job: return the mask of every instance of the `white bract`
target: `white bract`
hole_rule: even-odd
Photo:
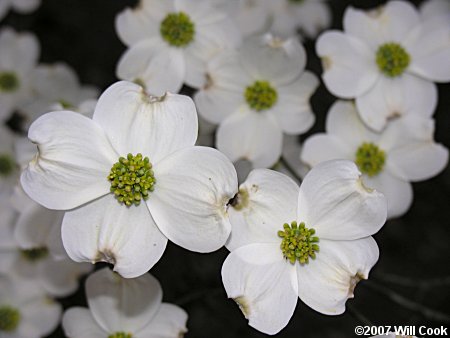
[[[431,116],[437,104],[437,89],[433,82],[450,82],[450,17],[444,16],[423,20],[415,7],[406,1],[390,1],[386,5],[370,11],[358,10],[350,7],[346,10],[343,21],[344,31],[328,31],[320,36],[316,45],[317,54],[322,58],[324,70],[323,79],[328,89],[335,95],[342,98],[355,98],[359,112],[364,122],[374,130],[381,131],[390,118],[406,115],[419,115],[427,117]]]
[[[421,14],[424,19],[428,19],[439,16],[446,15],[448,18],[450,14],[450,1],[446,0],[428,0],[423,2],[422,2],[420,6],[420,10]]]
[[[410,182],[426,180],[436,175],[444,169],[448,162],[448,149],[433,141],[434,129],[434,120],[415,116],[406,117],[391,122],[381,134],[373,133],[363,122],[359,117],[355,106],[352,102],[338,101],[330,109],[326,122],[326,133],[315,134],[304,142],[301,160],[312,167],[323,161],[334,159],[346,159],[355,161],[363,175],[367,186],[378,190],[386,196],[388,203],[388,218],[401,216],[410,208],[413,198],[413,192]]]
[[[332,16],[326,0],[279,0],[277,1],[271,1],[271,23],[270,31],[273,33],[283,37],[290,37],[296,35],[297,30],[299,30],[303,36],[313,39],[324,29],[330,27]]]
[[[36,66],[39,57],[40,47],[36,37],[30,33],[17,33],[12,29],[7,27],[0,30],[0,121],[7,120],[13,111],[29,100],[32,95],[30,81],[32,72]]]
[[[124,279],[107,268],[105,268],[90,275],[86,281],[86,295],[89,308],[75,307],[68,309],[64,314],[62,323],[66,336],[73,338],[103,337],[114,338],[137,338],[160,337],[175,338],[182,337],[187,331],[186,327],[187,315],[185,311],[177,306],[162,302],[162,291],[159,283],[151,274],[146,274],[134,279]]]
[[[362,185],[360,173],[351,161],[330,161],[319,165],[307,174],[300,187],[287,176],[267,169],[255,169],[242,185],[230,211],[230,217],[233,229],[227,247],[231,252],[222,266],[222,280],[228,296],[236,301],[252,327],[267,334],[275,334],[286,326],[294,312],[298,297],[306,304],[322,314],[337,315],[344,312],[346,299],[353,297],[354,288],[361,279],[366,279],[379,254],[377,244],[371,236],[381,228],[386,219],[386,201],[383,195]]]
[[[140,86],[129,82],[118,82],[106,90],[99,100],[92,120],[74,112],[66,111],[48,113],[34,122],[29,131],[29,139],[38,146],[38,153],[21,175],[21,181],[25,192],[33,199],[47,208],[67,211],[64,217],[62,228],[63,243],[70,257],[77,262],[87,261],[91,262],[104,261],[114,264],[114,270],[126,277],[136,277],[148,271],[161,257],[167,244],[167,239],[189,250],[200,252],[210,252],[218,249],[225,243],[231,230],[227,212],[227,203],[235,195],[237,188],[236,172],[227,158],[215,149],[194,146],[197,136],[197,118],[194,104],[189,97],[167,93],[162,97],[149,96]]]
[[[50,334],[58,326],[62,310],[61,305],[45,295],[33,281],[4,275],[0,273],[0,336],[7,338],[41,338]]]
[[[178,92],[184,83],[195,88],[201,87],[205,82],[205,73],[206,63],[215,53],[224,48],[235,48],[240,42],[240,35],[235,25],[224,11],[221,11],[206,0],[141,0],[140,5],[134,9],[126,9],[116,17],[116,29],[120,38],[129,48],[119,61],[117,68],[117,76],[121,79],[133,81],[144,85],[150,94],[161,95],[167,91],[172,92]]]
[[[34,11],[40,6],[41,2],[41,0],[0,0],[0,21],[7,14],[10,9],[12,9],[17,12],[21,14],[28,14]]]
[[[276,163],[282,152],[283,133],[294,135],[305,133],[313,124],[315,119],[308,100],[318,86],[318,80],[314,74],[304,70],[306,59],[305,50],[296,39],[281,40],[268,34],[247,39],[239,51],[226,51],[221,53],[208,64],[208,82],[195,96],[195,101],[201,115],[210,122],[220,124],[217,133],[217,148],[224,153],[234,162],[243,159],[252,162],[254,167],[269,167]]]

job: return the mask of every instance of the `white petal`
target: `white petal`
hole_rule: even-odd
[[[386,197],[388,209],[387,214],[388,219],[402,216],[408,211],[412,204],[413,200],[413,190],[410,183],[394,176],[386,170],[378,175],[371,177],[364,177],[364,181],[367,187],[375,189],[380,192]]]
[[[226,246],[228,250],[232,251],[241,246],[253,243],[280,243],[280,239],[277,234],[278,230],[283,230],[283,224],[296,220],[297,202],[299,189],[296,183],[286,175],[267,169],[255,169],[249,175],[246,181],[240,185],[237,200],[237,206],[229,208],[230,219],[232,230],[231,234]]]
[[[421,3],[420,8],[421,14],[424,19],[429,19],[438,16],[445,14],[443,15],[450,13],[450,3],[446,0],[428,0]]]
[[[145,10],[139,7],[135,9],[128,8],[118,14],[115,20],[115,28],[121,41],[129,46],[137,43],[142,40],[144,40],[159,33],[157,22],[150,17]]]
[[[96,338],[105,336],[109,333],[101,329],[94,319],[91,313],[87,308],[77,307],[73,307],[65,311],[63,316],[62,323],[65,335],[68,337],[77,338]]]
[[[71,209],[109,192],[110,186],[107,177],[113,163],[117,161],[118,156],[113,149],[104,132],[95,122],[76,113],[63,111],[50,113],[44,115],[34,122],[30,128],[28,136],[30,140],[38,145],[39,153],[29,164],[21,176],[21,184],[27,194],[33,199],[47,208],[56,209]]]
[[[145,274],[138,278],[130,279],[124,279],[107,268],[95,272],[88,277],[86,281],[86,294],[90,310],[96,322],[107,332],[136,332],[145,327],[152,319],[156,314],[161,304],[162,296],[162,291],[159,283],[151,274]]]
[[[148,325],[134,335],[137,338],[146,338],[150,337],[155,338],[162,338],[183,337],[183,334],[187,332],[186,324],[188,317],[186,312],[178,306],[166,303],[162,303],[157,313]]]
[[[322,77],[325,84],[330,92],[338,97],[349,98],[360,96],[370,89],[375,83],[379,75],[379,71],[376,67],[375,58],[375,53],[362,41],[356,38],[349,36],[337,31],[329,31],[321,35],[318,39],[316,45],[316,52],[322,59],[324,70]]]
[[[46,336],[56,329],[60,321],[62,312],[62,308],[60,304],[46,297],[39,297],[41,298],[34,299],[28,302],[20,309],[21,319],[20,325],[18,329],[23,337],[41,337]]]
[[[343,159],[354,160],[355,152],[341,140],[333,135],[322,133],[317,133],[306,139],[303,145],[301,155],[301,161],[302,161],[312,167],[322,162],[337,159]]]
[[[418,12],[414,6],[404,1],[390,1],[385,5],[370,11],[359,10],[349,7],[344,14],[344,29],[346,33],[359,38],[368,43],[375,49],[382,43],[391,42],[403,42],[408,33],[415,27],[419,25],[420,19]]]
[[[235,92],[214,86],[208,89],[199,91],[195,94],[194,99],[200,115],[208,121],[215,124],[219,124],[235,111],[240,104],[244,103],[244,97],[243,92]]]
[[[36,64],[39,58],[40,50],[39,42],[33,34],[27,33],[17,33],[13,30],[9,28],[5,28],[1,30],[0,39],[0,48],[1,52],[0,63],[0,69],[7,70],[16,71],[21,74],[27,74]]]
[[[408,70],[431,81],[442,82],[446,82],[450,81],[450,65],[448,61],[450,58],[450,13],[427,20],[410,32],[404,44],[411,56],[411,63]]]
[[[243,314],[249,321],[249,325],[264,333],[272,335],[277,333],[287,325],[295,310],[298,290],[294,267],[283,258],[279,244],[250,244],[237,249],[229,254],[222,267],[222,279],[227,295],[238,303]]]
[[[111,193],[101,198],[78,208],[67,212],[64,217],[62,228],[62,234],[63,242],[69,256],[77,262],[91,262],[104,261],[114,264],[114,270],[127,278],[133,278],[147,272],[161,257],[165,249],[167,241],[154,222],[144,202],[137,206],[127,207],[119,203]]]
[[[313,39],[317,36],[320,31],[330,26],[332,21],[332,15],[331,10],[329,6],[326,2],[318,1],[304,1],[302,5],[297,6],[295,13],[298,18],[299,27],[303,36]]]
[[[242,108],[223,121],[217,131],[216,138],[217,148],[226,155],[234,162],[240,159],[246,159],[252,162],[255,168],[267,168],[273,166],[277,161],[281,155],[283,134],[281,129],[273,114],[250,111],[246,108]]]
[[[284,41],[280,41],[270,35],[265,35],[247,39],[241,48],[240,57],[243,67],[255,80],[265,80],[277,85],[285,84],[291,82],[299,76],[304,69],[306,62],[306,53],[303,47],[296,38],[292,38]]]
[[[148,92],[154,95],[162,95],[166,92],[171,92],[176,93],[180,90],[185,79],[186,71],[186,66],[182,51],[177,48],[169,47],[164,43],[155,38],[150,40],[144,40],[132,46],[123,54],[118,63],[116,72],[119,79],[133,81],[139,81],[144,83]]]
[[[277,104],[273,107],[273,112],[278,119],[281,127],[284,132],[288,134],[303,134],[311,128],[315,121],[315,116],[312,111],[309,101],[313,93],[317,88],[319,84],[317,77],[312,72],[304,72],[296,81],[290,84],[278,87],[278,97]]]
[[[114,147],[122,157],[130,153],[134,154],[141,153],[149,158],[151,163],[155,164],[166,156],[182,148],[194,145],[197,137],[198,129],[197,116],[195,106],[191,99],[186,96],[167,93],[162,98],[155,98],[148,95],[139,85],[122,81],[113,85],[106,90],[99,99],[93,118],[97,122],[103,127]]]
[[[297,264],[298,292],[300,299],[306,304],[318,312],[329,315],[335,315],[342,314],[345,310],[345,303],[348,298],[354,298],[353,292],[357,282],[362,279],[367,279],[369,271],[377,261],[379,256],[378,246],[372,236],[358,240],[352,241],[336,241],[322,240],[319,242],[320,250],[316,255],[316,259],[310,260],[308,264],[303,265]]]
[[[27,14],[37,9],[41,3],[41,1],[39,0],[15,0],[11,2],[15,10],[20,13]]]
[[[433,114],[438,101],[436,85],[431,82],[422,79],[416,76],[405,73],[402,76],[394,78],[380,77],[375,86],[369,91],[363,95],[356,98],[356,103],[362,119],[369,127],[377,131],[381,131],[386,125],[391,118],[413,114],[418,116],[429,117]]]
[[[300,187],[298,206],[298,221],[304,221],[307,228],[314,228],[319,239],[347,240],[358,239],[375,233],[382,227],[386,220],[387,206],[385,197],[376,191],[365,188],[361,180],[359,171],[354,163],[346,160],[335,160],[320,163],[307,174]]]
[[[227,213],[227,204],[237,191],[237,178],[235,170],[230,161],[222,154],[213,148],[201,147],[192,147],[178,151],[167,157],[154,167],[156,182],[154,191],[150,195],[147,204],[154,219],[159,228],[169,240],[189,250],[199,252],[210,252],[218,249],[225,244],[230,232],[230,225]]]

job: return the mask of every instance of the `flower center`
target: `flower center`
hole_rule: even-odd
[[[0,331],[3,331],[10,332],[15,330],[19,324],[20,320],[20,312],[15,308],[11,307],[7,305],[2,305],[4,306],[0,306]]]
[[[270,108],[277,102],[278,96],[277,91],[271,86],[269,82],[265,81],[255,81],[253,84],[247,87],[244,94],[246,101],[251,108],[257,111],[265,110]]]
[[[286,222],[283,226],[285,231],[278,231],[278,236],[282,238],[282,242],[280,247],[286,260],[287,258],[293,265],[297,259],[300,264],[309,264],[309,258],[315,259],[316,254],[319,250],[318,241],[319,243],[319,238],[313,235],[315,234],[315,230],[306,228],[305,223],[301,222],[299,226],[295,220],[290,225]]]
[[[128,154],[126,158],[120,157],[118,162],[114,164],[108,177],[108,179],[111,183],[110,191],[115,195],[119,203],[129,206],[133,204],[138,206],[143,198],[145,201],[149,196],[149,192],[153,191],[156,181],[152,167],[148,157],[143,158],[142,154],[138,153],[137,155]]]
[[[0,157],[0,176],[7,176],[13,172],[15,165],[14,161],[10,155],[6,154],[1,154]]]
[[[20,83],[18,78],[15,73],[11,72],[2,72],[4,73],[0,73],[0,92],[12,92],[16,91],[19,87]]]
[[[128,333],[120,332],[116,332],[116,333],[109,335],[108,338],[132,338],[132,334]]]
[[[373,143],[364,142],[361,146],[357,149],[355,162],[362,173],[366,174],[371,177],[376,175],[380,173],[383,169],[385,163],[386,157],[385,152]]]
[[[31,249],[21,250],[21,253],[22,257],[26,259],[27,261],[34,262],[41,260],[47,257],[48,255],[48,249],[44,247],[40,248],[35,248]]]
[[[176,13],[169,13],[161,23],[160,28],[160,33],[163,39],[171,45],[178,47],[183,47],[189,44],[194,39],[195,33],[195,26],[188,15],[183,12]]]
[[[405,70],[408,66],[410,62],[410,56],[402,46],[396,43],[385,43],[379,47],[376,53],[376,62],[379,68],[382,73],[389,77],[395,77],[401,75]]]

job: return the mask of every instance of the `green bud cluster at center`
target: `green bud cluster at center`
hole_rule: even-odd
[[[244,96],[247,103],[251,108],[257,111],[262,111],[270,108],[277,102],[278,96],[277,91],[272,87],[268,81],[255,81],[254,83],[246,88]]]
[[[20,314],[18,310],[17,309],[7,305],[3,305],[5,306],[0,306],[0,332],[2,331],[7,332],[11,332],[15,330],[19,324],[20,322]]]
[[[287,259],[293,264],[297,261],[301,264],[305,264],[309,263],[309,258],[315,259],[316,254],[319,250],[318,241],[319,243],[319,238],[314,236],[316,230],[306,228],[304,223],[302,222],[298,225],[296,221],[292,221],[290,225],[287,223],[283,224],[284,231],[278,231],[278,236],[283,239],[280,247],[285,258]]]
[[[40,247],[42,248],[36,248],[21,250],[21,253],[22,257],[26,259],[27,261],[34,262],[41,260],[47,257],[49,252],[47,251],[49,250],[45,247]]]
[[[108,177],[108,179],[111,183],[110,191],[114,194],[119,202],[128,206],[135,205],[139,205],[142,199],[146,200],[149,196],[149,192],[153,191],[156,181],[152,167],[148,157],[143,158],[142,154],[138,153],[137,155],[128,154],[126,158],[120,157],[118,162],[114,164]]]
[[[195,34],[195,26],[188,15],[183,12],[176,13],[169,13],[161,23],[160,28],[160,33],[163,39],[168,43],[173,46],[178,47],[182,47],[186,46],[193,41]]]
[[[402,46],[396,43],[385,43],[379,47],[376,53],[376,62],[379,68],[382,73],[389,77],[396,77],[402,74],[406,69],[409,65],[410,61],[410,56]]]
[[[15,91],[19,88],[20,84],[19,80],[16,74],[12,72],[0,72],[0,92],[13,92]]]
[[[13,172],[15,165],[13,158],[10,155],[6,154],[0,154],[0,176],[7,176]]]
[[[383,170],[386,158],[385,152],[373,143],[364,142],[361,146],[357,149],[355,162],[362,173],[366,174],[371,177],[377,175]]]
[[[109,338],[132,338],[132,334],[128,333],[121,332],[117,332],[117,333],[112,334],[107,337]]]

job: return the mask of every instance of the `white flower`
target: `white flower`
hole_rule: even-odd
[[[428,19],[439,16],[446,15],[447,15],[447,19],[450,14],[450,2],[447,0],[429,0],[422,2],[420,6],[420,10],[421,14],[424,19]]]
[[[41,0],[0,0],[0,21],[6,15],[10,8],[11,8],[15,11],[22,14],[26,14],[30,13],[34,11],[40,6],[41,2]]]
[[[89,110],[92,109],[92,100],[98,99],[98,89],[92,86],[81,85],[77,75],[74,70],[64,63],[57,63],[50,65],[39,65],[33,72],[31,79],[31,83],[33,90],[33,99],[28,104],[21,106],[20,113],[24,115],[26,128],[38,117],[45,113],[49,112],[56,103],[67,110],[78,111],[89,116]],[[82,106],[83,102],[86,106]]]
[[[195,106],[190,98],[180,95],[167,94],[162,97],[149,96],[140,86],[127,82],[118,82],[105,91],[99,100],[92,120],[79,114],[67,111],[48,113],[34,122],[29,131],[29,139],[38,145],[39,152],[21,176],[22,185],[26,193],[37,202],[50,209],[66,210],[62,227],[63,244],[72,260],[93,262],[104,261],[114,264],[115,270],[125,277],[136,277],[146,272],[157,262],[164,252],[168,238],[173,242],[187,249],[199,252],[211,252],[221,247],[229,236],[230,228],[227,212],[227,204],[237,191],[236,171],[226,157],[215,149],[194,146],[197,136],[197,120]]]
[[[0,120],[5,120],[9,118],[11,113],[31,97],[31,89],[30,82],[31,74],[35,67],[39,57],[40,47],[36,37],[30,33],[16,33],[12,28],[3,28],[0,32]]]
[[[276,1],[272,1],[271,4],[272,23],[270,29],[273,33],[283,37],[289,37],[295,35],[298,29],[303,36],[313,39],[324,29],[330,27],[332,17],[331,12],[325,0],[280,0]]]
[[[404,1],[390,1],[385,6],[369,11],[362,11],[350,7],[346,10],[343,21],[344,32],[336,31],[326,32],[319,37],[316,46],[317,54],[322,58],[324,70],[323,79],[327,87],[334,95],[344,98],[356,98],[356,104],[364,122],[374,130],[381,131],[390,118],[408,114],[412,114],[431,117],[437,103],[437,90],[434,82],[445,82],[450,80],[450,45],[449,41],[450,31],[449,18],[444,16],[423,21],[414,5]]]
[[[224,153],[234,162],[242,159],[251,161],[254,167],[271,167],[281,155],[283,134],[300,134],[306,132],[313,124],[315,120],[309,102],[310,97],[319,84],[316,76],[305,70],[306,56],[304,49],[296,39],[281,40],[268,34],[248,39],[238,52],[230,51],[221,53],[208,64],[208,84],[195,95],[195,101],[201,115],[212,123],[220,124],[217,133],[217,148]]]
[[[41,338],[46,336],[52,332],[58,325],[62,311],[61,305],[45,295],[34,282],[25,279],[17,278],[0,274],[0,336],[7,338]]]
[[[233,229],[227,248],[232,250],[222,266],[222,279],[228,296],[236,301],[252,327],[267,334],[275,334],[287,325],[295,309],[298,297],[311,308],[324,314],[337,315],[344,312],[346,299],[353,297],[354,288],[359,281],[368,277],[369,271],[376,262],[379,254],[377,244],[370,236],[379,230],[386,220],[386,200],[382,194],[364,187],[356,167],[351,161],[330,161],[319,165],[308,173],[300,187],[285,175],[265,169],[254,170],[240,189],[230,214]]]
[[[402,216],[409,208],[413,199],[413,192],[410,182],[425,180],[434,176],[444,169],[448,161],[448,149],[433,141],[434,127],[434,120],[415,116],[405,117],[391,122],[381,134],[376,134],[366,127],[360,119],[353,103],[344,101],[337,101],[330,109],[326,122],[326,134],[322,133],[313,135],[304,142],[301,160],[312,167],[323,161],[334,159],[348,159],[356,162],[364,176],[367,186],[374,188],[381,192],[386,196],[388,203],[388,218]]]
[[[118,15],[116,21],[116,29],[120,38],[129,48],[121,58],[117,67],[117,76],[122,79],[143,83],[150,94],[161,95],[167,91],[172,92],[178,92],[184,83],[195,88],[202,86],[205,81],[205,73],[206,61],[223,48],[234,48],[239,44],[240,40],[239,32],[227,14],[219,10],[206,0],[142,0],[136,9],[127,9]]]
[[[123,338],[137,338],[160,337],[174,338],[181,337],[187,331],[186,327],[187,315],[185,311],[177,306],[162,302],[162,291],[159,283],[150,273],[134,279],[124,279],[107,268],[105,268],[90,275],[86,281],[86,293],[89,309],[78,307],[68,309],[64,314],[62,323],[66,336],[73,338],[104,337]]]

